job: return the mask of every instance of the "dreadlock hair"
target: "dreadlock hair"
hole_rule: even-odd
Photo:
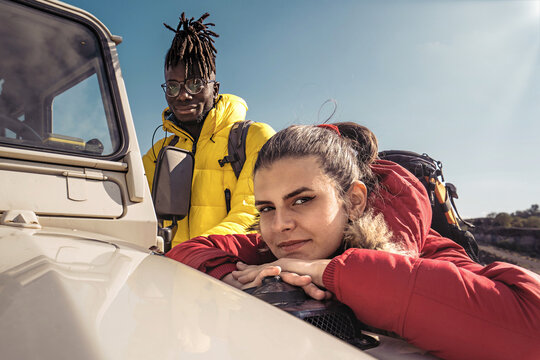
[[[215,73],[215,59],[217,51],[213,44],[215,39],[211,38],[220,36],[207,28],[210,26],[215,26],[214,22],[204,24],[203,21],[211,14],[205,13],[196,21],[192,18],[188,20],[183,11],[176,29],[164,23],[164,26],[175,33],[171,46],[167,52],[165,60],[165,65],[167,69],[175,66],[182,62],[185,66],[185,78],[194,77],[198,75],[204,78],[209,78],[210,74]]]

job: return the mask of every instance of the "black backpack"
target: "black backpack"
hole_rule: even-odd
[[[245,120],[234,123],[229,134],[228,143],[228,154],[223,158],[217,161],[222,168],[225,164],[230,163],[236,177],[238,179],[246,159],[246,141],[248,130],[253,121],[249,120]],[[231,209],[231,197],[232,195],[230,189],[225,189],[224,193],[227,213],[229,213]]]
[[[234,123],[229,134],[228,143],[228,155],[218,161],[220,166],[223,167],[226,163],[230,163],[237,179],[238,178],[245,162],[246,158],[246,151],[245,146],[248,130],[253,121],[249,120],[244,120],[239,122]]]
[[[445,183],[444,177],[442,171],[442,163],[433,159],[425,153],[421,155],[412,151],[391,150],[379,152],[379,158],[397,163],[409,171],[420,180],[426,189],[430,199],[432,208],[432,222],[431,227],[441,235],[452,240],[462,246],[473,261],[479,262],[478,256],[479,252],[478,245],[472,233],[468,231],[461,229],[458,220],[469,227],[474,229],[474,226],[462,219],[457,210],[454,200],[458,198],[456,187],[450,183]]]

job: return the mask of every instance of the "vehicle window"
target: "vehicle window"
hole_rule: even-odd
[[[73,87],[68,89],[54,98],[52,111],[53,117],[52,130],[53,134],[69,134],[69,136],[80,139],[85,139],[85,145],[94,138],[94,145],[98,146],[97,139],[101,144],[101,151],[107,154],[112,152],[113,146],[107,125],[106,116],[96,75],[95,74]]]
[[[10,3],[0,0],[0,93],[0,143],[12,146],[39,148],[57,152],[76,153],[92,156],[108,156],[118,151],[122,142],[116,116],[113,110],[110,88],[102,58],[99,40],[89,28],[74,21],[55,15],[36,11],[23,5]]]

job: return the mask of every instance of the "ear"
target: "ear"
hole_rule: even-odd
[[[364,183],[356,180],[352,184],[350,188],[348,193],[350,205],[349,214],[349,218],[353,220],[359,218],[364,212],[366,208],[367,204],[367,189]]]
[[[219,97],[219,93],[220,83],[219,82],[215,82],[213,83],[214,87],[214,96],[217,101],[218,95]]]

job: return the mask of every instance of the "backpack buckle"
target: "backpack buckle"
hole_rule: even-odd
[[[219,160],[218,161],[218,162],[221,168],[222,167],[228,163],[232,163],[238,160],[236,154],[232,154],[234,155],[228,155],[223,158]]]

